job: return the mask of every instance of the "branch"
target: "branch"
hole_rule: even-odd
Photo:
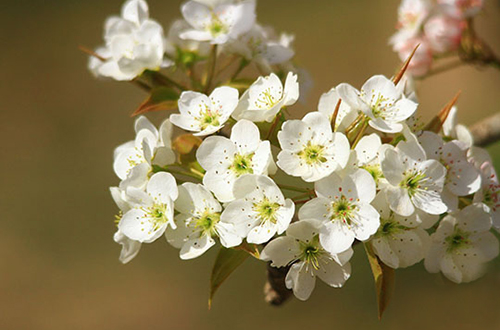
[[[280,306],[290,298],[292,294],[292,291],[286,288],[285,281],[286,274],[288,273],[290,267],[284,267],[278,268],[272,267],[270,263],[267,263],[267,281],[264,287],[265,301],[270,304],[276,306]]]
[[[493,115],[478,122],[470,127],[470,130],[474,138],[474,145],[484,147],[494,143],[500,141],[500,113],[498,113]]]

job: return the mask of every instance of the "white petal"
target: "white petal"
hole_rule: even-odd
[[[340,223],[336,222],[327,222],[321,227],[319,239],[321,244],[325,250],[333,254],[337,254],[343,252],[347,250],[351,247],[355,237],[353,232],[345,229]]]
[[[289,72],[286,79],[284,89],[284,106],[289,106],[294,104],[299,98],[299,84],[297,81],[297,75],[292,73],[293,72]]]
[[[118,230],[114,235],[114,241],[122,246],[119,259],[121,262],[125,264],[131,261],[139,252],[141,247],[141,243],[130,239],[124,235]]]
[[[292,266],[286,276],[285,281],[287,288],[292,289],[296,298],[303,301],[307,300],[310,296],[315,287],[316,277],[312,273],[307,271],[307,268],[303,262],[292,265]]]
[[[176,200],[178,196],[178,190],[177,186],[176,181],[172,174],[165,172],[160,172],[153,175],[147,185],[147,192],[155,199],[162,203],[166,203],[169,199],[172,200]]]
[[[292,261],[297,259],[300,255],[300,251],[299,246],[295,239],[287,236],[278,237],[267,244],[260,254],[260,258],[265,261],[272,261],[272,267],[283,267],[288,265]]]
[[[183,246],[180,251],[180,259],[187,260],[192,259],[198,257],[207,251],[211,246],[215,245],[215,241],[208,235],[204,235],[198,238],[188,240]]]
[[[240,152],[244,154],[255,152],[259,146],[260,142],[260,133],[258,128],[255,124],[250,121],[244,119],[239,121],[233,126],[230,139],[236,144]]]
[[[319,269],[315,272],[318,277],[324,282],[330,286],[337,288],[342,287],[347,280],[350,276],[351,270],[351,265],[348,263],[342,266],[333,261],[332,261],[326,264],[321,264]]]

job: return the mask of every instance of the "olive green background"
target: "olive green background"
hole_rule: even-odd
[[[77,50],[78,44],[94,48],[102,43],[102,26],[106,16],[119,12],[121,1],[19,0],[0,3],[0,108],[0,224],[0,329],[58,330],[63,329],[338,329],[453,329],[500,329],[500,261],[495,261],[486,277],[471,284],[454,285],[435,274],[427,274],[421,265],[397,271],[396,292],[383,320],[378,322],[373,284],[363,250],[356,247],[352,276],[343,289],[332,289],[319,282],[310,300],[305,303],[293,300],[281,308],[268,307],[263,300],[264,264],[251,259],[227,281],[217,294],[211,311],[207,310],[208,281],[215,250],[194,261],[181,261],[176,250],[161,239],[150,245],[145,245],[137,258],[125,266],[118,262],[119,246],[112,241],[116,208],[108,192],[108,187],[119,183],[112,170],[112,151],[117,145],[133,138],[133,120],[128,116],[145,95],[130,84],[95,80],[87,71],[87,57]],[[386,43],[396,24],[397,0],[358,0],[344,1],[322,0],[260,0],[258,7],[259,21],[296,35],[295,47],[299,64],[309,70],[316,84],[306,104],[291,108],[297,117],[307,110],[315,110],[319,95],[341,82],[347,82],[359,87],[370,76],[380,73],[391,75],[400,63]],[[500,109],[500,71],[489,68],[464,67],[429,79],[419,86],[420,110],[428,119],[459,90],[463,91],[459,102],[460,122],[471,123]],[[478,20],[478,30],[500,54],[500,6],[497,1],[489,0],[484,14]],[[180,0],[149,0],[152,16],[166,28],[179,13]],[[491,150],[500,166],[499,146]],[[157,124],[165,114],[156,114],[151,116]]]

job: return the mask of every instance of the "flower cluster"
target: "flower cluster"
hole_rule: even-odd
[[[117,79],[142,79],[154,94],[160,87],[178,93],[174,112],[157,128],[142,115],[135,122],[136,138],[115,149],[114,169],[121,182],[110,191],[120,210],[115,241],[122,245],[120,260],[125,263],[134,258],[143,243],[151,243],[164,236],[171,245],[180,250],[181,259],[197,258],[215,245],[249,252],[276,267],[287,267],[285,283],[298,299],[306,300],[314,289],[316,277],[332,287],[342,287],[350,276],[353,247],[362,241],[382,264],[392,268],[405,268],[422,261],[429,272],[440,272],[456,283],[473,281],[483,273],[486,263],[499,255],[499,244],[491,230],[500,230],[500,185],[490,157],[485,150],[474,146],[472,136],[466,127],[456,123],[456,108],[451,105],[442,110],[437,119],[424,126],[416,121],[418,104],[405,79],[377,75],[370,78],[359,89],[343,82],[321,96],[317,110],[295,120],[289,110],[299,99],[301,84],[296,73],[283,71],[293,67],[290,35],[275,37],[272,31],[256,23],[255,1],[190,1],[182,5],[183,20],[174,23],[165,42],[159,28],[145,32],[144,27],[158,24],[149,20],[146,2],[139,0],[129,0],[124,4],[122,18],[111,18],[106,25],[106,39],[113,55],[103,61],[91,58],[91,70],[105,76],[103,66],[112,66],[114,74],[106,75]],[[439,14],[424,1],[405,1],[401,9],[401,34],[412,33],[414,38],[425,30],[429,39],[435,33],[433,19],[462,19],[471,12],[456,1],[440,1]],[[235,71],[226,81],[223,74],[214,74],[222,56],[240,59]],[[249,64],[261,74],[245,81],[236,78]],[[149,75],[154,70],[159,70],[161,63],[170,63],[169,76]],[[175,80],[179,70],[191,79],[188,86]],[[192,71],[206,66],[206,76],[200,79]],[[186,132],[174,138],[174,126]],[[448,36],[435,37],[443,47]],[[144,56],[154,49],[155,56]]]
[[[435,59],[451,55],[459,49],[463,34],[467,26],[467,21],[479,13],[483,6],[483,0],[402,0],[398,12],[397,32],[389,39],[394,51],[398,53],[401,60],[405,60],[418,44],[419,46],[411,63],[409,69],[414,76],[424,76],[430,69]]]

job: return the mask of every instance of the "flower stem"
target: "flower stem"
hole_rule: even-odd
[[[346,136],[352,131],[363,118],[364,116],[364,114],[360,113],[353,122],[346,128],[345,133]]]
[[[231,81],[234,81],[243,70],[250,62],[244,58],[242,58],[240,62],[239,66],[233,75],[232,74]]]
[[[361,128],[357,134],[354,141],[353,142],[351,148],[354,149],[364,134],[368,126],[368,124],[369,120],[367,119],[366,118],[362,124]]]
[[[204,93],[208,93],[210,89],[214,76],[217,58],[217,45],[213,45],[211,51],[208,62],[207,71],[207,78],[204,90]]]
[[[306,188],[301,188],[293,186],[286,185],[278,183],[279,188],[282,188],[280,189],[291,191],[305,193],[310,193],[310,190]]]

